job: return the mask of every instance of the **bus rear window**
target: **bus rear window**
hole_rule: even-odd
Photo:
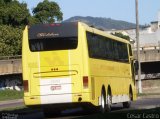
[[[53,38],[43,39],[39,39],[29,40],[29,44],[30,50],[33,52],[40,51],[44,51],[59,50],[65,50],[72,49],[76,49],[78,44],[78,38],[76,37],[67,37],[65,38]]]
[[[78,22],[67,22],[65,23],[44,24],[39,24],[31,26],[28,27],[28,29],[29,47],[32,52],[41,51],[61,50],[76,49],[78,44]]]

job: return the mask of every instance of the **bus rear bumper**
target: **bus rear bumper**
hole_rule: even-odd
[[[90,93],[77,93],[73,94],[65,94],[51,95],[31,96],[25,96],[24,99],[25,105],[30,106],[34,105],[38,105],[53,104],[65,103],[69,103],[84,102],[88,102],[92,101],[90,99]]]

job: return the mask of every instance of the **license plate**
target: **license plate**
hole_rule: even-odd
[[[50,90],[51,89],[53,91],[57,90],[61,90],[61,85],[54,85],[56,86],[51,86]]]

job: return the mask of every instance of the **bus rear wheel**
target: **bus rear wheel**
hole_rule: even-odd
[[[101,95],[101,99],[100,112],[103,113],[106,111],[106,96],[105,91],[102,91]]]
[[[111,110],[111,108],[112,100],[111,102],[112,99],[110,90],[108,90],[107,97],[105,91],[102,91],[101,96],[101,102],[100,109],[101,113],[108,112],[112,111]],[[107,98],[107,99],[106,100],[106,98]],[[106,101],[107,101],[107,102],[106,103]]]
[[[111,111],[111,107],[112,101],[111,91],[109,90],[108,89],[107,98],[106,111],[109,112]]]

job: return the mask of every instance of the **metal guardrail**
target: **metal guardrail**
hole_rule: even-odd
[[[0,60],[6,60],[17,59],[21,59],[23,57],[21,55],[18,55],[14,56],[0,56]]]
[[[144,50],[142,51],[147,50],[160,50],[160,46],[143,46],[145,47],[140,47],[140,50]],[[133,49],[132,47],[133,51],[137,51],[137,47],[133,47]]]

